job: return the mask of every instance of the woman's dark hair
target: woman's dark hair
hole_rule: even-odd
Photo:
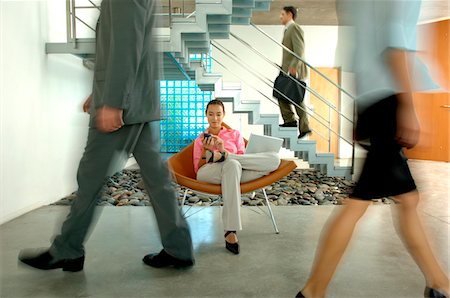
[[[297,8],[296,8],[293,6],[287,6],[283,7],[283,10],[287,13],[291,13],[292,15],[293,20],[295,20],[297,16]]]
[[[205,113],[207,113],[208,109],[210,106],[211,105],[220,105],[222,108],[224,113],[225,113],[225,109],[224,105],[222,101],[217,99],[213,99],[215,100],[212,100],[207,104]]]

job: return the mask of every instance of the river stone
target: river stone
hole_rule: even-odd
[[[127,199],[122,199],[118,202],[117,206],[123,206],[127,204],[129,200]]]
[[[287,200],[284,199],[284,198],[280,198],[277,200],[277,204],[280,206],[284,206],[288,204]]]

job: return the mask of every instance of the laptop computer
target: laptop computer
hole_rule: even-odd
[[[270,152],[274,152],[278,153],[280,150],[284,139],[269,136],[253,134],[250,134],[249,140],[244,154],[259,153]]]

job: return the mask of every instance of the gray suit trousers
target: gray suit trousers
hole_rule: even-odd
[[[127,125],[112,133],[102,133],[94,128],[90,128],[86,147],[78,169],[77,178],[79,187],[77,196],[63,225],[60,234],[56,236],[50,249],[50,253],[57,259],[76,258],[85,254],[83,245],[93,224],[95,209],[99,195],[106,178],[122,167],[127,159],[130,151],[135,143],[133,154],[140,167],[142,176],[152,203],[159,229],[162,244],[167,253],[182,260],[194,260],[190,230],[178,207],[175,191],[171,184],[171,175],[166,165],[161,159],[159,151],[152,139],[150,123]]]

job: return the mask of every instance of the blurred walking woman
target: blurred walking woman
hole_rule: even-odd
[[[420,197],[403,152],[403,147],[412,148],[418,143],[419,127],[412,100],[412,92],[437,87],[433,83],[424,67],[414,54],[416,47],[416,27],[420,9],[420,1],[416,0],[401,1],[395,0],[370,0],[360,1],[338,0],[338,11],[349,17],[354,31],[355,50],[353,63],[357,86],[358,120],[356,128],[356,139],[364,143],[368,152],[362,172],[351,197],[332,220],[324,231],[322,243],[317,252],[315,263],[309,278],[297,297],[324,297],[328,286],[352,236],[356,224],[364,214],[373,199],[393,196],[397,202],[399,230],[407,248],[425,277],[425,297],[448,297],[449,289],[449,281],[432,252],[418,214],[417,209]],[[390,292],[391,297],[401,297],[402,293]],[[365,293],[369,296],[378,296],[374,294]]]
[[[239,131],[223,127],[223,119],[225,115],[225,108],[223,102],[219,100],[213,100],[208,103],[206,110],[206,114],[209,125],[208,129],[195,140],[193,156],[194,169],[197,174],[197,180],[215,184],[221,184],[223,201],[223,210],[222,217],[225,233],[225,240],[226,248],[231,252],[238,255],[240,251],[237,235],[237,231],[242,230],[242,226],[240,214],[241,196],[240,183],[254,180],[264,176],[277,169],[280,163],[279,157],[277,153],[266,153],[246,154],[244,157],[245,145],[244,140]]]

